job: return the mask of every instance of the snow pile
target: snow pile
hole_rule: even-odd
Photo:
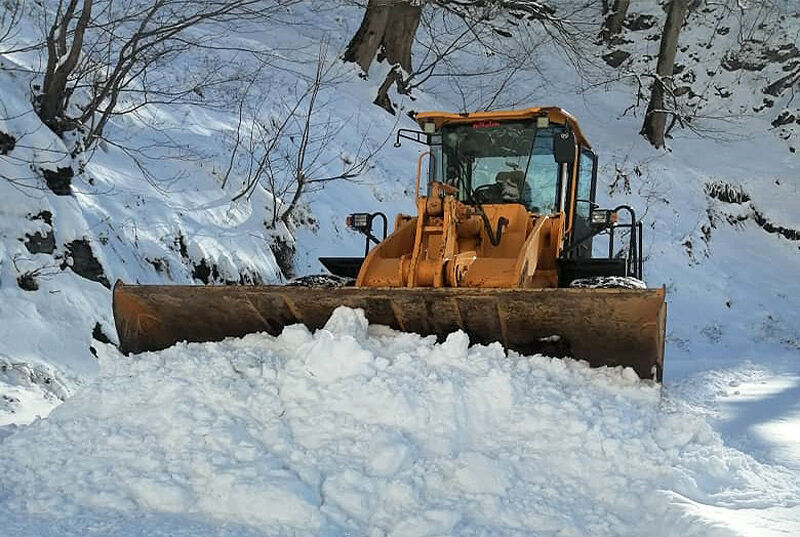
[[[592,369],[576,361],[505,355],[499,345],[469,347],[464,333],[452,333],[445,342],[368,325],[361,311],[339,307],[324,329],[312,334],[302,325],[288,326],[278,338],[258,334],[214,344],[183,344],[161,352],[126,359],[109,346],[100,350],[101,372],[95,381],[42,420],[6,438],[0,456],[0,497],[14,535],[38,535],[45,528],[57,534],[125,534],[152,527],[169,534],[247,534],[256,528],[263,534],[445,535],[735,535],[724,523],[731,508],[750,514],[746,528],[770,512],[773,525],[800,523],[800,483],[782,467],[765,465],[726,446],[701,417],[687,412],[627,369]],[[182,527],[182,517],[191,517],[192,524]]]

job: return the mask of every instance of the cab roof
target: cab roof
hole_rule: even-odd
[[[447,124],[461,124],[485,121],[506,121],[532,119],[546,115],[551,123],[562,124],[569,124],[575,134],[577,142],[585,147],[592,148],[583,134],[577,122],[576,118],[561,108],[550,106],[536,107],[514,110],[465,113],[451,113],[439,111],[417,112],[415,118],[420,127],[429,122],[434,122],[437,130]]]

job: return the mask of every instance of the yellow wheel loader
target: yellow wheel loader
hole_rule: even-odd
[[[664,288],[646,289],[642,283],[642,226],[629,206],[601,210],[595,202],[597,159],[574,117],[558,107],[543,107],[519,110],[465,114],[426,112],[415,116],[421,130],[399,129],[396,146],[404,139],[427,145],[417,164],[416,215],[397,214],[393,232],[386,237],[387,218],[381,213],[354,213],[347,217],[348,226],[366,235],[365,257],[321,258],[322,264],[334,275],[354,278],[353,284],[330,288],[290,286],[158,286],[117,284],[114,289],[113,310],[122,352],[160,350],[180,341],[211,341],[261,331],[276,335],[288,324],[303,323],[313,330],[323,327],[333,310],[340,305],[363,309],[369,322],[441,338],[459,329],[467,333],[473,343],[501,342],[505,348],[525,354],[541,353],[585,359],[592,366],[631,366],[641,378],[662,380],[666,310]],[[382,223],[384,239],[377,238],[372,227],[376,219]],[[421,173],[427,160],[427,181]]]

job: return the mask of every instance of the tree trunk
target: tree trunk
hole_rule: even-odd
[[[399,64],[406,72],[412,72],[411,51],[416,31],[419,24],[424,1],[418,0],[369,0],[361,25],[351,40],[343,56],[344,61],[357,63],[366,74],[377,55],[379,61],[386,60],[393,65]]]
[[[77,66],[82,50],[83,40],[91,15],[93,0],[84,0],[80,15],[75,25],[69,50],[67,50],[66,37],[68,27],[74,17],[77,1],[72,0],[60,19],[53,23],[46,42],[48,54],[47,66],[42,87],[42,92],[38,100],[37,112],[42,121],[59,135],[65,129],[62,123],[63,117],[71,92],[67,91],[67,84],[70,76]]]
[[[672,0],[662,34],[656,72],[656,77],[652,85],[651,96],[640,134],[644,135],[656,149],[664,146],[667,115],[665,108],[665,93],[672,92],[673,84],[672,78],[680,31],[687,12],[689,0]]]
[[[397,87],[398,93],[406,93],[406,89],[405,86],[406,82],[402,74],[395,65],[390,71],[379,88],[378,93],[373,103],[379,106],[391,114],[396,116],[396,111],[388,93],[393,85]]]
[[[605,20],[602,32],[601,34],[603,39],[608,42],[612,37],[621,33],[623,24],[629,7],[630,0],[615,0],[612,8]]]

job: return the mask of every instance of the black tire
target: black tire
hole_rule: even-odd
[[[342,277],[330,274],[314,274],[295,278],[289,281],[285,285],[287,286],[317,288],[336,288],[354,285],[355,279]]]
[[[645,289],[646,285],[643,281],[632,277],[610,276],[599,276],[593,277],[575,279],[570,283],[569,287],[574,288],[581,288],[598,289],[602,288],[613,289]]]

